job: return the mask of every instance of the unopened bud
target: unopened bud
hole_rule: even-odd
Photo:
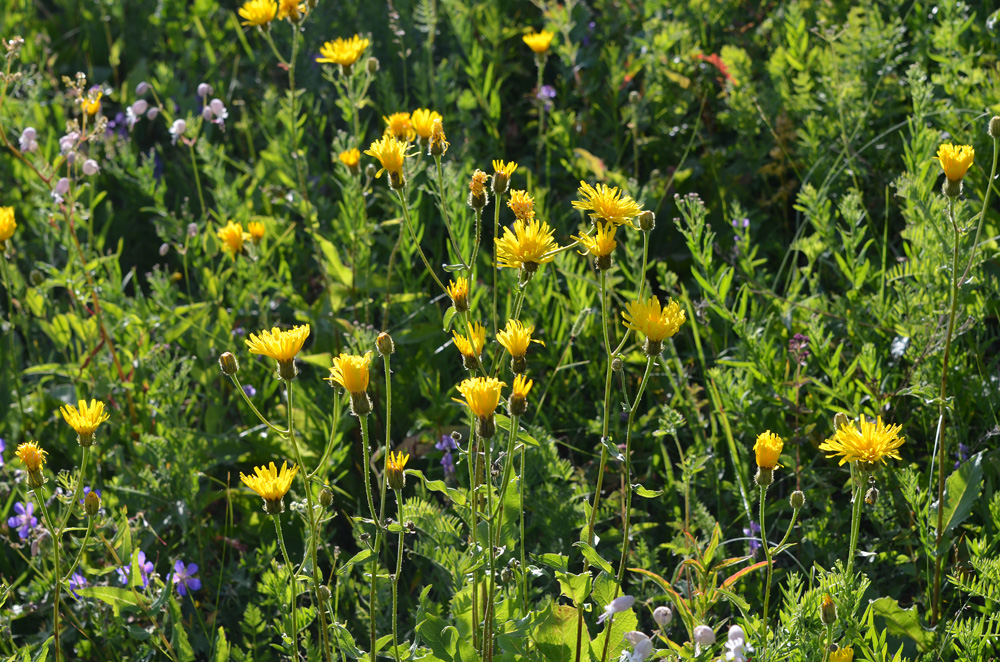
[[[612,371],[617,372],[621,372],[623,369],[623,362],[620,356],[615,356],[612,361],[611,365]]]
[[[655,227],[655,215],[652,211],[646,210],[639,215],[639,222],[640,230],[644,232],[651,232]]]
[[[375,57],[370,57],[367,61],[366,65],[368,74],[373,75],[379,71],[380,65],[379,60]]]
[[[167,255],[169,251],[169,247],[170,248],[168,243],[163,243],[159,248],[159,255],[162,257]]]
[[[208,84],[203,82],[198,85],[197,90],[197,95],[204,98],[212,94],[213,90],[212,86]]]
[[[146,114],[147,119],[151,120],[155,120],[158,116],[160,111],[159,107],[154,106],[150,107]]]
[[[85,494],[84,503],[84,509],[87,516],[92,518],[98,515],[101,505],[101,499],[94,489]]]
[[[29,274],[29,279],[32,285],[37,286],[41,285],[45,280],[44,275],[38,269],[33,269]]]
[[[820,608],[820,620],[825,625],[831,625],[835,623],[837,619],[837,611],[836,606],[829,594],[825,594],[822,600]]]
[[[225,352],[220,356],[219,361],[220,367],[223,373],[227,376],[232,376],[238,373],[239,367],[236,357],[230,352]]]
[[[494,416],[491,416],[485,417],[477,417],[476,422],[476,432],[482,439],[490,439],[495,435],[496,429]]]
[[[761,487],[769,487],[773,482],[773,468],[758,467],[758,470],[755,479],[756,484]]]
[[[992,138],[996,139],[1000,139],[1000,117],[995,116],[990,119],[988,126],[988,133]]]
[[[376,340],[376,347],[380,355],[383,356],[391,355],[395,351],[394,342],[391,336],[385,332],[379,334]]]
[[[213,113],[211,107],[207,106],[207,105],[203,107],[201,114],[204,121],[211,121],[213,118]]]
[[[632,90],[629,95],[629,103],[632,105],[636,105],[640,102],[641,98],[641,94],[636,90]]]
[[[672,620],[673,614],[669,607],[665,606],[658,606],[653,613],[653,618],[657,625],[662,628],[668,626]]]
[[[839,431],[841,428],[850,424],[850,420],[846,414],[842,412],[838,412],[834,417],[833,423],[835,431]]]
[[[193,222],[188,224],[187,229],[187,234],[189,238],[193,238],[197,236],[198,232],[198,227],[196,223]]]
[[[148,83],[143,81],[137,85],[136,90],[136,94],[140,96],[145,95],[148,91],[150,87]]]
[[[793,509],[797,510],[801,509],[804,505],[805,501],[804,493],[799,490],[795,490],[790,496],[789,501],[790,505]]]
[[[328,586],[324,585],[320,585],[318,589],[318,594],[319,600],[323,603],[328,602],[331,597],[331,592]]]
[[[377,175],[378,169],[373,163],[370,163],[366,166],[365,171],[366,177],[370,179],[374,179]]]
[[[867,504],[872,506],[876,504],[879,496],[879,491],[876,487],[872,486],[867,491],[865,496],[865,500]]]
[[[319,496],[321,505],[326,508],[328,508],[332,506],[334,498],[334,494],[328,487],[324,487],[321,491]]]

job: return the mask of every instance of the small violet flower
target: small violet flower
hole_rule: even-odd
[[[604,612],[598,618],[597,623],[602,624],[608,618],[618,613],[626,611],[632,607],[636,599],[631,596],[621,596],[611,601],[605,608]]]
[[[185,134],[187,127],[186,121],[182,119],[176,119],[173,123],[169,130],[172,137],[172,144],[176,144],[177,139]]]
[[[247,384],[248,385],[243,385],[243,390],[248,397],[254,397],[257,392],[255,388],[251,385]]]
[[[69,587],[72,594],[79,599],[80,596],[76,593],[76,590],[88,586],[88,580],[81,574],[77,572],[72,575],[69,581]]]
[[[33,152],[38,149],[38,145],[36,139],[37,136],[36,131],[33,127],[26,127],[23,131],[19,139],[19,143],[20,151],[24,153]]]
[[[148,587],[149,577],[154,571],[154,567],[153,563],[146,560],[146,556],[144,552],[140,550],[137,556],[142,583],[144,588]],[[119,579],[124,586],[128,586],[131,573],[131,563],[116,569]]]
[[[743,528],[743,534],[750,538],[750,554],[756,554],[757,550],[761,549],[762,545],[759,539],[755,537],[761,531],[760,526],[757,522],[750,521],[750,528]]]
[[[30,535],[30,531],[38,525],[38,518],[33,516],[34,505],[29,501],[25,503],[18,502],[14,504],[14,510],[16,515],[9,518],[8,523],[9,528],[17,530],[21,540],[27,539]]]
[[[0,467],[4,466],[4,461],[2,455],[2,454],[6,449],[6,447],[5,442],[3,438],[0,438]]]
[[[435,444],[435,448],[445,453],[440,462],[444,470],[445,475],[449,476],[455,473],[455,465],[452,450],[457,450],[457,444],[453,438],[449,435],[442,435],[441,439]]]
[[[180,559],[175,561],[174,572],[172,575],[172,581],[175,585],[179,596],[185,596],[189,590],[196,591],[201,588],[201,580],[194,576],[198,571],[198,565],[193,563],[185,565]]]
[[[86,496],[92,491],[99,497],[101,497],[102,493],[100,489],[93,489],[89,486],[85,486],[83,489],[83,496],[85,497],[78,502],[82,505],[84,505]]]

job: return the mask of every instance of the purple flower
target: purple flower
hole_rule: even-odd
[[[86,496],[92,491],[91,486],[85,486],[83,489],[83,495],[85,497],[78,502],[82,505],[84,505]],[[96,489],[92,490],[97,494],[98,498],[102,496],[102,493],[100,489]]]
[[[810,342],[808,336],[804,335],[800,333],[796,333],[789,341],[789,351],[794,361],[803,367],[806,363],[806,360],[810,354],[808,347]]]
[[[626,595],[615,598],[605,607],[604,611],[598,618],[597,623],[601,624],[607,619],[615,614],[626,611],[632,607],[635,601],[635,597]]]
[[[149,575],[154,571],[154,567],[153,563],[146,560],[146,556],[144,552],[140,550],[137,556],[142,583],[144,588],[148,587],[149,579]],[[119,579],[124,586],[128,586],[131,575],[131,563],[116,569]]]
[[[2,454],[6,449],[6,447],[5,442],[3,438],[0,438],[0,467],[4,466],[4,461],[2,455]]]
[[[254,397],[257,392],[255,388],[251,385],[244,385],[243,390],[248,397]]]
[[[201,587],[201,583],[200,579],[194,576],[198,571],[198,565],[193,563],[186,565],[179,559],[175,561],[174,572],[172,575],[172,582],[176,585],[177,591],[180,596],[185,596],[188,590],[193,591],[198,591]]]
[[[80,596],[76,593],[76,590],[88,586],[88,581],[81,573],[74,573],[69,580],[69,587],[72,594],[79,599]]]
[[[8,518],[8,526],[12,529],[17,529],[20,539],[23,540],[29,537],[31,529],[35,528],[39,522],[33,515],[34,508],[32,503],[29,501],[25,503],[19,502],[15,503],[14,508],[16,515]]]
[[[956,469],[964,462],[968,460],[971,456],[971,449],[965,444],[960,442],[955,454],[958,459],[955,461],[954,468]]]
[[[758,523],[751,521],[750,524],[750,528],[743,528],[744,535],[750,538],[750,553],[755,555],[757,550],[761,549],[762,545],[759,539],[754,536],[760,533],[761,529]]]
[[[550,85],[544,85],[536,92],[536,99],[544,102],[546,112],[551,111],[553,107],[553,104],[551,100],[555,98],[557,93],[554,87]]]
[[[457,443],[453,437],[449,435],[443,435],[435,445],[436,450],[444,451],[444,455],[440,461],[445,473],[446,477],[455,473],[455,466],[452,451],[458,449]]]

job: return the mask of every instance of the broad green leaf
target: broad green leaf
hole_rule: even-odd
[[[575,605],[579,605],[585,602],[591,591],[592,578],[589,572],[585,573],[575,574],[556,571],[556,577],[559,582],[562,589],[562,595],[572,600]]]
[[[363,562],[373,555],[372,549],[366,548],[357,553],[336,571],[338,576],[345,576],[350,569],[355,565]]]
[[[632,489],[637,496],[645,498],[658,498],[665,492],[662,490],[650,490],[638,483],[632,485]]]
[[[138,607],[138,597],[130,590],[116,587],[104,586],[81,587],[75,591],[79,596],[84,597],[96,598],[110,605],[116,617],[120,615],[120,610],[124,607]]]
[[[421,479],[426,489],[445,494],[454,502],[458,505],[465,505],[466,501],[465,494],[461,491],[447,486],[443,481],[437,480],[431,480],[425,477],[420,470],[412,469],[406,469],[406,475],[414,475]]]
[[[962,464],[947,478],[944,496],[944,505],[943,518],[945,532],[950,532],[967,518],[980,495],[983,476],[982,460],[983,452],[981,451]]]
[[[921,651],[927,651],[934,641],[934,635],[932,631],[926,629],[921,625],[919,615],[915,607],[908,609],[902,609],[894,598],[884,597],[873,601],[871,605],[875,615],[884,618],[886,622],[886,627],[889,633],[899,636],[904,635],[915,641]]]
[[[594,548],[585,542],[580,541],[574,543],[574,546],[580,547],[585,558],[591,563],[601,569],[609,575],[614,576],[614,571],[610,563],[601,557]]]

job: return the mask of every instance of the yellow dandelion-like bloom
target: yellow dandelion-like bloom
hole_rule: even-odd
[[[75,430],[79,437],[81,445],[89,446],[97,429],[102,422],[108,421],[110,417],[105,411],[105,406],[103,402],[92,399],[89,405],[83,400],[78,400],[78,408],[67,404],[59,409],[65,421]]]
[[[17,226],[13,207],[0,207],[0,250],[4,247],[5,242],[12,237]]]
[[[435,119],[442,120],[442,116],[437,112],[424,108],[413,110],[412,116],[408,115],[407,119],[411,122],[412,128],[416,135],[425,140],[430,139],[433,128],[433,123]]]
[[[386,124],[385,135],[392,135],[398,140],[410,142],[414,139],[416,132],[409,112],[397,112],[382,118]]]
[[[778,466],[782,466],[778,463],[783,446],[783,439],[769,430],[758,435],[754,448],[757,465],[762,468],[767,469],[773,469]]]
[[[289,330],[282,330],[277,327],[267,330],[260,331],[258,335],[251,333],[250,338],[245,341],[250,353],[269,357],[281,363],[291,362],[302,348],[310,333],[310,325],[306,325],[296,326]]]
[[[464,277],[459,277],[457,281],[449,281],[447,288],[447,292],[452,301],[456,311],[460,313],[465,313],[469,308],[468,304],[469,284],[468,279]]]
[[[881,461],[885,465],[888,458],[901,460],[898,450],[906,440],[899,436],[901,425],[885,425],[880,416],[873,422],[862,415],[857,426],[851,422],[841,425],[834,436],[820,444],[819,449],[829,452],[828,459],[841,455],[838,465],[842,465],[847,462],[860,462],[871,465]]]
[[[31,441],[19,444],[15,454],[25,466],[28,472],[35,473],[41,470],[46,460],[47,452],[40,447],[36,441]]]
[[[455,347],[459,350],[462,355],[474,359],[479,357],[485,345],[486,334],[486,330],[484,326],[477,322],[473,322],[470,329],[471,333],[469,337],[460,334],[456,331],[453,331],[453,338]]]
[[[280,502],[289,491],[291,484],[299,469],[297,465],[293,465],[291,469],[287,469],[287,462],[283,462],[280,472],[273,461],[267,466],[254,467],[254,475],[248,476],[241,472],[240,477],[241,481],[260,496],[265,502],[265,509],[270,514],[280,513]],[[276,512],[271,511],[276,507]]]
[[[374,141],[364,153],[378,159],[382,167],[375,176],[380,177],[383,171],[387,171],[393,176],[402,177],[403,164],[406,157],[407,142],[397,140],[395,136],[387,134],[380,139]]]
[[[326,379],[332,383],[337,383],[350,393],[354,394],[366,392],[369,382],[369,371],[371,352],[367,352],[364,356],[352,355],[342,353],[333,359],[333,365],[330,369],[330,375]]]
[[[954,145],[949,143],[945,143],[940,146],[936,156],[934,158],[939,161],[946,176],[949,181],[956,182],[961,181],[966,174],[974,159],[974,150],[972,146],[966,145]]]
[[[626,311],[622,312],[624,326],[630,329],[641,333],[653,342],[659,342],[676,334],[680,327],[686,320],[686,314],[675,301],[670,301],[666,307],[662,309],[659,300],[655,297],[650,297],[646,302],[634,301],[626,303]]]
[[[259,244],[265,233],[265,227],[262,223],[253,221],[248,223],[248,233],[254,244]]]
[[[533,380],[527,378],[522,374],[515,376],[510,397],[512,399],[525,399],[533,386]]]
[[[595,234],[591,235],[583,235],[571,237],[586,248],[587,253],[597,258],[604,258],[610,256],[616,248],[617,244],[615,237],[617,226],[610,224],[599,224]]]
[[[506,163],[502,160],[493,160],[492,165],[494,169],[494,177],[501,176],[509,181],[510,178],[518,167],[517,163],[512,161]]]
[[[81,109],[90,116],[96,115],[101,110],[101,104],[102,92],[97,92],[81,99]]]
[[[246,19],[240,24],[245,26],[258,27],[267,26],[274,20],[278,13],[279,8],[276,0],[247,0],[238,11],[240,18]]]
[[[534,218],[534,199],[523,190],[510,190],[510,198],[507,203],[509,207],[513,212],[518,220],[529,221]]]
[[[641,208],[630,196],[626,195],[616,187],[609,187],[603,184],[597,184],[596,188],[591,186],[582,180],[578,191],[582,199],[571,202],[573,208],[592,212],[590,215],[594,222],[620,224],[628,223],[642,212]]]
[[[348,167],[353,170],[358,167],[360,160],[361,152],[356,148],[352,148],[338,153],[338,159]]]
[[[523,267],[529,271],[533,271],[540,264],[550,262],[554,260],[552,252],[559,248],[553,238],[553,230],[548,224],[535,219],[528,222],[520,220],[515,220],[513,232],[508,228],[504,228],[503,237],[496,239],[498,264],[502,267],[517,268]]]
[[[307,12],[306,4],[301,4],[296,0],[279,0],[279,7],[277,17],[280,21],[286,19],[293,23],[298,23]]]
[[[551,42],[555,33],[545,30],[538,32],[532,32],[523,36],[523,40],[535,54],[544,54],[549,50]]]
[[[316,62],[338,64],[344,67],[349,67],[356,63],[370,44],[370,40],[356,34],[351,38],[347,39],[341,38],[326,42],[320,48],[320,57],[316,58]]]
[[[411,455],[400,452],[393,453],[391,450],[387,457],[386,475],[387,481],[391,489],[395,490],[399,490],[403,488],[405,484],[405,478],[404,469]]]
[[[476,196],[483,196],[485,193],[485,186],[489,176],[481,170],[476,169],[472,175],[469,186],[471,193]]]
[[[501,389],[507,384],[493,377],[477,377],[463,380],[457,387],[460,392],[465,398],[465,402],[475,415],[480,418],[487,418],[492,417],[499,403]]]
[[[508,352],[514,358],[524,357],[528,350],[530,342],[533,342],[544,345],[542,341],[535,339],[531,337],[535,327],[530,324],[526,326],[521,322],[517,320],[508,320],[507,324],[505,329],[497,333],[497,340]]]
[[[242,225],[229,221],[226,226],[217,231],[216,235],[223,243],[223,248],[229,252],[235,260],[236,255],[242,252],[245,241],[252,238],[250,234],[244,232]]]
[[[837,650],[830,653],[829,662],[853,662],[854,656],[854,652],[852,647],[842,647]]]
[[[430,155],[439,157],[445,154],[450,144],[447,140],[443,127],[443,122],[441,118],[436,118],[432,120],[432,126],[428,150]]]

